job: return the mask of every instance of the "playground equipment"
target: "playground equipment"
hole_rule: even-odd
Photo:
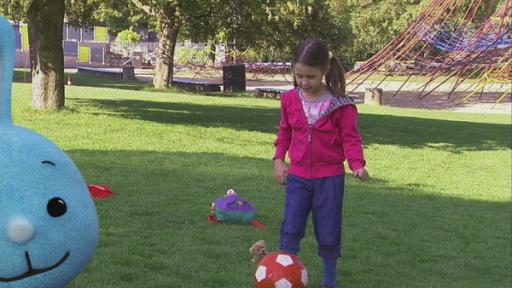
[[[492,15],[482,15],[481,9],[482,1],[473,1],[455,0],[432,0],[424,10],[408,28],[367,61],[348,73],[349,83],[352,87],[350,93],[369,81],[370,76],[378,74],[385,74],[373,88],[378,88],[389,76],[400,75],[407,77],[393,95],[395,97],[413,77],[422,77],[424,83],[419,88],[417,98],[422,99],[443,87],[449,86],[448,100],[457,91],[463,90],[468,93],[463,100],[467,100],[480,92],[480,96],[492,86],[503,93],[496,97],[496,104],[512,94],[510,89],[512,55],[510,51],[512,44],[511,28],[512,10],[512,0],[506,0]],[[484,21],[479,20],[486,16]]]

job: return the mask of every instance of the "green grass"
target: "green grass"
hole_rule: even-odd
[[[36,130],[61,146],[76,163],[88,183],[103,183],[112,187],[117,196],[96,203],[100,221],[100,239],[96,255],[90,265],[69,287],[75,288],[144,287],[251,287],[254,268],[247,250],[256,240],[265,239],[272,250],[277,250],[285,187],[273,183],[271,156],[279,113],[279,101],[244,97],[219,97],[170,91],[166,93],[137,90],[67,86],[66,110],[58,112],[33,111],[30,107],[30,85],[16,83],[13,90],[13,115],[15,123]],[[372,180],[362,183],[347,176],[344,212],[344,255],[338,269],[342,287],[467,288],[511,288],[512,275],[511,226],[511,115],[481,115],[366,106],[361,104],[359,122],[365,143],[365,151]],[[206,221],[211,202],[231,187],[253,202],[259,210],[259,219],[269,228],[263,232],[250,226],[210,225]],[[312,286],[316,288],[321,279],[321,260],[316,254],[316,245],[310,224],[300,256],[308,267]]]

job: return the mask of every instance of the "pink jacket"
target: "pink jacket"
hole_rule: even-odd
[[[283,94],[281,100],[281,116],[278,135],[274,144],[276,148],[274,159],[284,159],[288,150],[291,163],[288,173],[310,179],[345,174],[343,163],[346,158],[351,170],[356,170],[365,166],[366,162],[364,158],[362,146],[362,139],[357,126],[357,108],[349,98],[340,98],[331,104],[324,116],[312,125],[308,124],[307,119],[302,107],[302,103],[297,89],[292,89]]]

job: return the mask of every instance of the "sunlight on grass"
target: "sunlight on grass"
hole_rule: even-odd
[[[253,265],[247,252],[252,243],[260,239],[267,240],[271,250],[277,250],[285,187],[274,184],[272,177],[273,146],[279,117],[279,101],[267,99],[203,95],[174,91],[168,92],[76,86],[66,86],[66,108],[62,111],[35,111],[30,108],[30,84],[14,84],[13,115],[15,124],[33,129],[60,145],[76,163],[88,183],[103,183],[112,187],[118,196],[96,203],[101,225],[99,246],[94,261],[69,287],[225,287],[252,287]],[[511,270],[512,257],[510,219],[511,211],[511,122],[509,115],[480,115],[359,105],[359,125],[364,138],[365,152],[372,179],[365,183],[358,182],[348,173],[344,215],[344,253],[339,270],[342,287],[468,287],[509,287],[512,279]],[[254,203],[260,213],[258,218],[269,227],[264,232],[248,226],[221,225],[213,226],[206,223],[210,202],[224,194],[228,188],[234,188]],[[316,245],[310,224],[300,256],[308,267],[313,288],[321,279],[321,261],[316,254]]]

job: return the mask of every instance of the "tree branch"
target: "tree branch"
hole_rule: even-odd
[[[155,17],[153,16],[157,16],[156,13],[153,8],[149,5],[145,5],[139,0],[131,0],[134,5],[145,12],[149,15]]]

